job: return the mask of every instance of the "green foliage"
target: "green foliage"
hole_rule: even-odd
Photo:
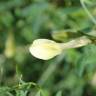
[[[93,85],[92,81],[96,72],[96,24],[93,23],[96,21],[96,4],[95,0],[85,0],[83,1],[86,6],[84,6],[88,8],[90,14],[86,13],[80,2],[80,0],[0,0],[0,96],[96,96],[96,83],[95,81]],[[66,42],[84,35],[85,35],[90,39],[92,40],[93,44],[87,45],[84,47],[76,49],[64,50],[61,55],[47,61],[39,60],[32,56],[29,52],[29,46],[33,41],[34,40],[38,38],[45,38],[53,40],[55,40],[58,42]],[[89,15],[91,15],[91,19],[90,17]],[[94,22],[93,19],[95,20]],[[96,77],[95,80],[96,81]]]
[[[56,95],[57,96],[62,96],[62,92],[60,91],[58,91]]]

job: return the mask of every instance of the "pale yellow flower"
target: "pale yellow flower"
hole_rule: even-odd
[[[34,41],[32,45],[31,45],[29,49],[32,55],[40,59],[47,60],[52,58],[56,56],[57,55],[58,55],[62,52],[62,48],[61,50],[59,43],[57,43],[51,40],[45,39],[38,39]]]
[[[76,39],[75,39],[65,43],[57,43],[54,41],[46,39],[39,39],[35,40],[31,46],[30,46],[29,50],[31,54],[35,57],[39,58],[40,59],[47,60],[52,58],[62,53],[62,51],[68,49],[72,48],[76,48],[87,45],[87,44],[91,43],[91,40],[84,36],[81,37]]]

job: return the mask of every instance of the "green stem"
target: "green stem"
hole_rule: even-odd
[[[91,14],[84,3],[84,0],[80,0],[82,6],[85,11],[88,15],[90,19],[91,19],[94,24],[96,24],[96,20]]]

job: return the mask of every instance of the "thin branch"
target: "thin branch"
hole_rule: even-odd
[[[88,15],[89,17],[96,26],[96,20],[91,14],[84,3],[84,0],[80,0],[82,6],[85,11]]]

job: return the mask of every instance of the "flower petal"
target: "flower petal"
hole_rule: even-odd
[[[45,39],[38,39],[34,41],[32,45],[31,45],[29,49],[31,54],[36,57],[40,59],[47,60],[52,58],[56,56],[57,55],[58,55],[62,52],[61,48],[59,44],[51,40]]]

